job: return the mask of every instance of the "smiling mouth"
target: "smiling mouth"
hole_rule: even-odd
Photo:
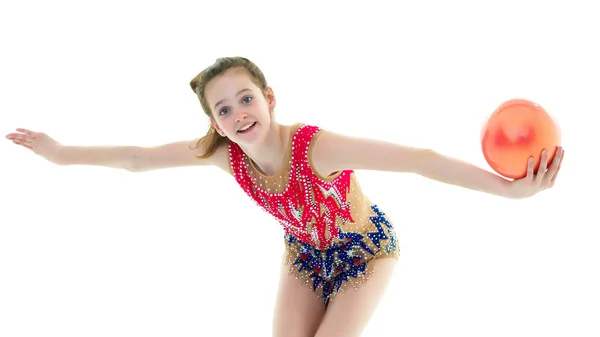
[[[255,126],[256,122],[254,122],[237,131],[237,133],[246,133],[248,132]]]

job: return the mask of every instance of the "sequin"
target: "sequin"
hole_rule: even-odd
[[[266,176],[258,172],[251,161],[237,144],[230,142],[229,147],[231,171],[239,185],[256,204],[279,221],[284,231],[284,238],[286,246],[286,262],[290,271],[306,286],[313,290],[320,299],[326,304],[349,285],[357,289],[368,280],[374,271],[368,262],[373,259],[387,257],[398,258],[400,253],[395,230],[386,215],[364,194],[353,171],[347,170],[341,171],[330,177],[321,177],[314,172],[310,157],[311,146],[322,130],[315,126],[298,124],[292,130],[286,166],[275,176]]]

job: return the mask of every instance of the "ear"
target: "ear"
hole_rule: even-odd
[[[269,107],[269,112],[271,112],[272,113],[276,105],[276,100],[275,95],[272,88],[271,87],[267,87],[265,91],[265,96],[267,103]]]
[[[225,137],[225,135],[221,128],[218,125],[215,121],[215,120],[211,118],[211,124],[213,127],[217,132],[217,133],[223,137]]]

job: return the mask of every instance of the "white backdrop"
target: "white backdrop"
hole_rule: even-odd
[[[597,135],[599,79],[598,22],[592,1],[571,1],[569,6],[550,5],[548,1],[504,1],[499,2],[421,1],[416,4],[381,4],[377,1],[332,4],[303,2],[287,5],[255,1],[203,1],[3,2],[0,6],[0,92],[0,131],[4,135],[19,127],[45,132],[66,145],[154,145],[202,136],[208,124],[188,81],[219,56],[246,56],[262,67],[278,98],[277,117],[283,123],[306,122],[340,132],[431,148],[489,169],[479,147],[480,127],[487,116],[503,101],[517,96],[538,102],[554,116],[562,129],[565,161],[555,188],[527,200],[511,201],[438,183],[410,174],[357,172],[364,189],[396,223],[402,254],[391,286],[364,336],[596,336],[600,335],[598,226]],[[282,230],[246,196],[230,177],[215,168],[185,168],[139,173],[87,166],[57,167],[5,139],[0,144],[0,336],[181,336],[270,335],[282,246]]]

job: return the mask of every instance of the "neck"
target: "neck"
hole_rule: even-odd
[[[273,175],[277,173],[285,163],[283,162],[286,156],[288,127],[272,121],[267,134],[261,142],[250,146],[243,146],[242,148],[246,154],[254,163],[257,168],[265,175]]]

